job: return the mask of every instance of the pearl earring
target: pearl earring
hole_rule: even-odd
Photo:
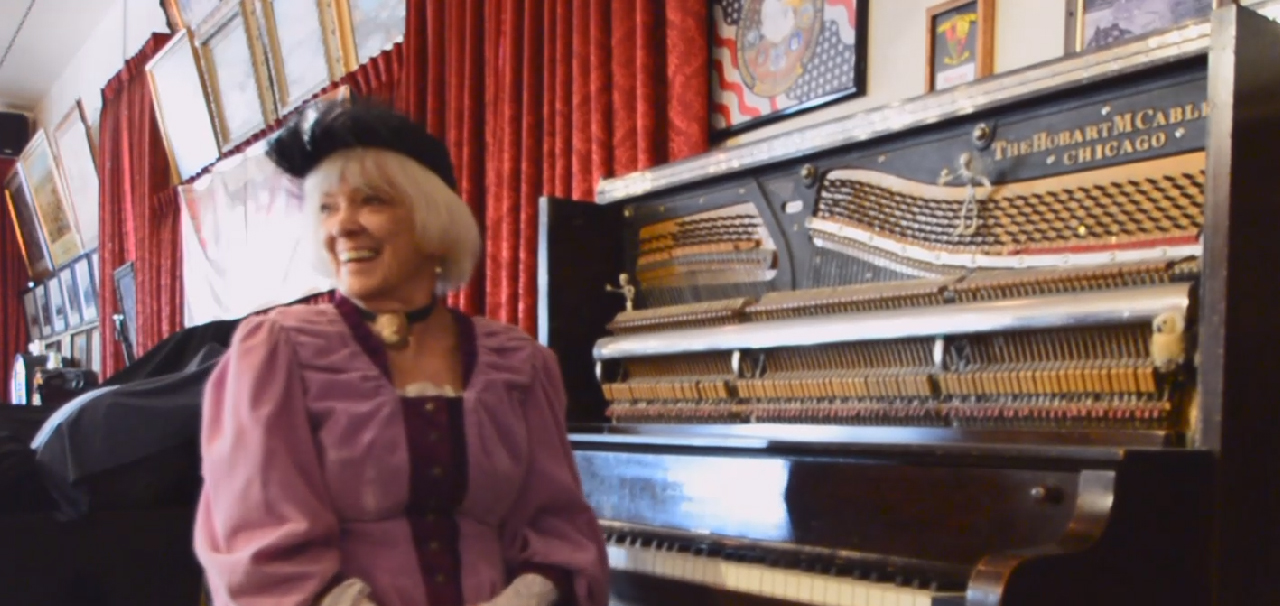
[[[442,265],[437,265],[434,270],[436,275],[438,276],[442,274],[443,273],[443,269]]]

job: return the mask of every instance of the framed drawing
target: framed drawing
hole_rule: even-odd
[[[19,161],[24,172],[49,252],[51,268],[57,270],[80,254],[82,247],[75,225],[76,221],[62,184],[62,178],[44,130],[39,130],[25,149]]]
[[[195,29],[221,5],[225,4],[228,0],[162,0],[167,18],[175,33],[183,29]]]
[[[275,101],[272,93],[260,36],[250,25],[256,23],[254,3],[247,2],[230,7],[198,42],[204,77],[207,83],[220,150],[225,153],[275,120]]]
[[[53,326],[53,319],[49,304],[48,297],[47,282],[38,285],[34,287],[35,301],[40,317],[40,338],[44,339],[52,337],[55,333]]]
[[[92,369],[92,363],[89,342],[91,335],[91,331],[81,331],[72,335],[71,340],[71,358],[77,362],[80,368],[85,369]]]
[[[993,67],[994,15],[994,0],[950,0],[931,7],[927,10],[926,59],[926,92],[942,90],[977,80],[990,75]]]
[[[1066,0],[1066,54],[1097,49],[1129,39],[1173,27],[1208,16],[1212,10],[1213,0]]]
[[[51,276],[53,272],[47,248],[36,211],[21,165],[16,165],[5,181],[5,195],[7,208],[15,227],[32,282],[39,282]]]
[[[80,257],[74,262],[73,266],[79,306],[82,312],[84,323],[88,324],[98,322],[97,287],[97,278],[93,273],[93,267],[90,255]]]
[[[74,263],[68,265],[60,270],[56,281],[59,292],[58,298],[62,301],[64,305],[67,329],[74,330],[80,327],[83,323],[83,317],[78,293],[79,289],[75,282]]]
[[[52,131],[53,146],[61,168],[66,192],[77,221],[77,227],[83,248],[97,247],[99,226],[99,184],[95,152],[92,146],[88,125],[84,115],[83,104],[78,100]]]
[[[46,298],[50,314],[52,334],[59,334],[65,332],[68,327],[68,320],[63,288],[61,284],[60,276],[55,276],[44,284]]]
[[[23,302],[26,326],[28,331],[28,341],[36,340],[40,339],[42,335],[41,328],[41,321],[39,308],[34,290],[27,290],[23,295]]]
[[[187,180],[218,160],[220,150],[211,115],[209,99],[202,74],[198,54],[187,29],[176,34],[148,63],[146,67],[153,98],[153,109],[162,132],[167,154],[174,172],[173,179],[175,183]]]
[[[718,138],[842,99],[866,95],[867,0],[711,0],[712,135]]]
[[[344,55],[347,60],[346,71],[352,70],[403,40],[406,20],[406,0],[334,0]]]
[[[345,63],[332,0],[259,0],[274,87],[277,115],[284,115],[343,75]]]

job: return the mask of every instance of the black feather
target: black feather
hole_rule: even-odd
[[[294,115],[278,132],[268,144],[267,155],[282,171],[302,179],[333,153],[355,148],[375,148],[400,153],[418,162],[433,172],[452,189],[457,189],[452,161],[445,144],[406,116],[373,101],[361,99],[323,99],[314,101]]]

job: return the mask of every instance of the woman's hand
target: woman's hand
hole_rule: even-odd
[[[527,573],[519,576],[501,593],[493,599],[477,606],[550,606],[555,603],[558,598],[558,593],[554,584],[544,576],[532,573]]]

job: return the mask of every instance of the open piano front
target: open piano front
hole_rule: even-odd
[[[1217,9],[1210,20],[1092,54],[1086,54],[602,183],[599,206],[544,198],[540,257],[541,337],[559,352],[571,401],[570,435],[586,493],[608,536],[614,604],[643,606],[786,604],[895,606],[1275,604],[1280,504],[1275,450],[1280,326],[1270,308],[1279,296],[1275,142],[1280,136],[1280,28],[1264,14],[1280,14],[1280,2]]]

